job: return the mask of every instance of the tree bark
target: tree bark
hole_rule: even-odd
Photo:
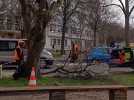
[[[94,47],[96,46],[97,34],[96,35],[97,26],[95,24],[94,29],[94,39],[93,43]],[[95,23],[96,23],[96,22],[95,21]]]
[[[40,22],[36,22],[35,26],[31,29],[30,34],[30,35],[31,36],[27,37],[28,41],[27,44],[28,42],[28,54],[27,61],[25,65],[24,71],[22,72],[24,72],[24,76],[29,76],[31,72],[31,68],[34,67],[36,68],[36,77],[38,72],[39,74],[39,70],[38,70],[40,66],[39,65],[38,63],[40,59],[40,55],[42,51],[43,47],[44,49],[45,41],[45,34],[44,30],[41,30],[41,24]]]
[[[93,33],[94,31],[94,38],[93,45],[96,46],[96,41],[97,43],[96,39],[97,41],[97,29],[99,17],[98,14],[97,14],[95,19]]]
[[[65,34],[66,26],[66,22],[64,18],[62,29],[62,33],[61,46],[61,54],[62,56],[65,52],[64,50],[64,46],[65,42],[64,44],[65,38]]]
[[[124,35],[125,39],[125,43],[127,47],[129,44],[129,20],[128,16],[125,16],[125,37]]]
[[[125,15],[125,43],[127,47],[129,44],[129,16],[130,18],[129,11],[129,1],[127,0],[125,0],[125,6],[126,10]]]
[[[63,13],[63,19],[62,20],[63,24],[62,28],[62,32],[61,45],[61,54],[62,56],[65,52],[64,49],[65,39],[66,27],[67,19],[66,21],[67,17],[67,13],[66,15],[67,10],[66,5],[66,1],[64,0],[64,4]]]

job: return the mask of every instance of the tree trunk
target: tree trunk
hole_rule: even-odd
[[[61,46],[61,55],[63,55],[65,53],[64,48],[65,35],[65,33],[66,23],[64,21],[62,29],[62,33]]]
[[[98,19],[99,18],[95,19],[94,30],[93,29],[94,35],[93,39],[94,37],[93,45],[95,48],[96,44],[97,40],[96,42],[97,38],[97,27]]]
[[[127,0],[125,0],[125,6],[126,10],[125,17],[125,43],[127,47],[129,43],[128,39],[129,41],[129,16],[130,18],[129,11],[129,1]]]
[[[97,38],[96,33],[96,28],[94,31],[94,43],[93,41],[94,48],[96,45],[96,36]]]
[[[129,19],[126,15],[125,20],[125,43],[127,47],[129,44],[129,40],[128,42],[129,38]]]
[[[33,67],[37,68],[36,69],[36,77],[38,72],[39,74],[39,68],[37,67],[41,67],[39,65],[40,55],[42,51],[43,47],[44,49],[45,42],[44,35],[45,35],[44,31],[42,31],[40,30],[40,26],[34,26],[36,27],[32,29],[30,34],[32,34],[32,36],[28,38],[28,55],[26,64],[23,73],[24,71],[23,75],[27,77],[28,76],[30,75],[31,69]]]
[[[66,27],[67,19],[66,21],[67,14],[66,16],[66,11],[67,9],[65,5],[66,5],[66,1],[64,1],[64,5],[63,14],[62,23],[63,21],[62,29],[62,33],[61,46],[61,54],[62,56],[65,52],[64,50],[64,46],[65,42],[64,44],[65,39]]]
[[[22,72],[26,77],[30,75],[31,69],[33,67],[35,67],[37,71],[36,74],[39,70],[39,65],[40,55],[43,48],[44,48],[46,39],[45,40],[45,35],[44,31],[48,23],[53,15],[57,9],[61,4],[61,0],[58,0],[51,3],[47,0],[19,0],[19,1],[21,8],[21,14],[23,21],[23,25],[24,33],[26,33],[27,42],[28,46],[28,54],[27,61]]]

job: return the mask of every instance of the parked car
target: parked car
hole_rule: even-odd
[[[16,39],[0,39],[0,64],[11,63],[15,61],[12,59],[12,58],[14,54],[14,51],[16,47],[17,43],[18,40]]]
[[[111,55],[110,57],[109,50],[108,48],[98,47],[96,47],[92,49],[91,50],[88,54],[87,57],[87,61],[90,63],[94,61],[95,60],[101,60],[99,61],[104,62],[109,63],[110,61]]]
[[[6,39],[4,38],[5,39],[0,39],[0,64],[7,64],[12,65],[14,61],[12,58],[14,54],[14,51],[18,43],[18,42],[20,39]],[[40,56],[41,60],[40,58],[41,62],[42,62],[48,65],[52,65],[54,60],[52,53],[48,51],[45,49],[44,48]],[[21,39],[22,40],[26,41],[26,39]]]
[[[134,65],[134,55],[132,54],[134,54],[132,49],[128,47],[120,49],[113,49],[111,53],[111,63],[112,65],[121,66],[130,66]],[[124,62],[121,63],[120,60],[119,53],[122,51],[124,51],[125,58]]]
[[[50,52],[46,49],[44,48],[41,53],[40,58],[41,62],[44,61],[46,65],[52,65],[54,61],[54,58],[51,52]]]
[[[96,47],[92,49],[90,49],[92,50],[88,53],[87,58],[88,63],[90,63],[94,61],[95,60],[101,60],[99,61],[104,62],[110,64],[112,66],[130,66],[134,65],[134,57],[133,53],[134,54],[131,48],[124,48],[120,49],[116,48],[113,49],[105,47]],[[121,63],[120,59],[121,60],[119,56],[120,56],[119,53],[123,50],[125,55],[125,59],[123,63]]]
[[[111,56],[111,62],[110,60],[111,65],[119,65],[120,64],[119,51],[120,53],[122,49],[112,49],[111,54],[110,52]]]

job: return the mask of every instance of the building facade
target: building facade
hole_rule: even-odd
[[[21,38],[21,31],[20,33],[21,29],[21,25],[20,20],[21,20],[19,15],[19,11],[18,8],[19,10],[18,1],[16,0],[0,0],[0,38]]]
[[[19,0],[0,0],[1,1],[0,4],[1,11],[0,12],[0,38],[21,38],[22,34],[21,29],[22,31],[22,23],[19,10],[16,9],[19,9],[19,6],[17,2]],[[71,49],[72,42],[75,43],[80,43],[82,49],[89,48],[92,44],[93,34],[92,36],[92,31],[87,31],[85,27],[84,33],[83,31],[82,34],[79,28],[72,25],[69,25],[67,31],[65,35],[65,40],[64,42],[65,50],[67,50]],[[46,41],[45,48],[50,49],[60,50],[61,46],[62,28],[62,21],[60,16],[58,16],[49,23],[45,31],[46,35]],[[4,13],[1,13],[2,12]]]
[[[65,50],[70,50],[71,48],[72,43],[80,43],[81,47],[81,49],[85,49],[90,47],[91,45],[92,47],[92,41],[93,37],[92,33],[93,32],[82,35],[81,34],[78,30],[80,30],[75,28],[70,28],[66,34],[65,32],[65,37],[64,46]],[[45,48],[51,49],[60,50],[61,46],[61,40],[62,34],[61,29],[61,25],[57,24],[50,23],[46,29],[46,43]]]

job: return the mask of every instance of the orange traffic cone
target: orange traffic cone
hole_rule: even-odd
[[[36,87],[36,80],[35,71],[35,67],[32,67],[31,76],[30,77],[29,84],[27,84],[31,87]]]

